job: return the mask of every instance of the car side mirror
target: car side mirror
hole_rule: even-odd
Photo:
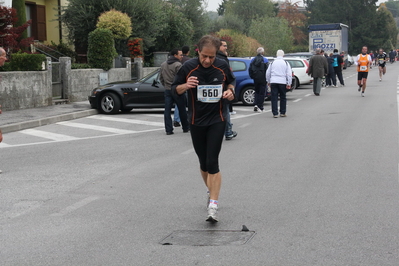
[[[152,86],[157,87],[158,87],[159,82],[158,81],[154,79],[152,85]]]

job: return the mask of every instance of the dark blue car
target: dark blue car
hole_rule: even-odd
[[[247,58],[229,57],[230,66],[236,77],[236,84],[235,91],[238,101],[242,101],[243,105],[253,105],[254,101],[254,92],[255,94],[254,85],[254,80],[250,78],[249,73],[249,69],[250,63],[252,59],[251,58]],[[295,78],[293,78],[292,90],[295,89]],[[270,63],[273,60],[268,58]]]

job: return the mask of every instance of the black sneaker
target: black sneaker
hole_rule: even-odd
[[[226,140],[230,140],[236,137],[237,136],[237,132],[233,131],[232,130],[232,134],[225,137]]]
[[[181,125],[179,122],[175,121],[174,122],[174,127],[180,127]]]

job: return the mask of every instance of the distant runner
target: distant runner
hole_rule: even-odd
[[[359,93],[361,90],[361,96],[364,97],[364,93],[366,88],[366,84],[368,75],[369,68],[371,67],[372,62],[371,58],[369,54],[367,54],[367,46],[363,46],[362,49],[362,53],[357,56],[355,63],[358,67],[358,79],[357,83],[359,87],[358,89]]]
[[[382,75],[385,75],[386,71],[386,62],[388,61],[388,57],[386,53],[382,50],[384,49],[379,49],[379,53],[376,57],[378,63],[379,69],[379,76],[380,78],[379,80],[381,83],[382,79]]]

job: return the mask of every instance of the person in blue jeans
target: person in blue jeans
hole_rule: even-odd
[[[272,112],[274,118],[278,118],[279,111],[278,108],[278,98],[280,98],[280,117],[286,117],[286,91],[291,88],[292,78],[292,71],[290,66],[283,58],[284,54],[284,50],[277,50],[277,58],[269,66],[266,72],[266,80],[269,85],[270,83],[271,90],[271,94]]]
[[[182,66],[181,61],[182,55],[182,51],[177,49],[173,49],[170,54],[168,60],[162,63],[160,70],[160,80],[165,89],[164,95],[165,99],[164,121],[166,134],[170,135],[174,134],[172,121],[171,114],[171,110],[175,102],[175,106],[179,106],[175,109],[175,113],[179,113],[184,133],[189,132],[189,124],[187,118],[187,114],[185,104],[186,103],[184,95],[180,97],[173,97],[171,90],[171,86],[177,73]]]

